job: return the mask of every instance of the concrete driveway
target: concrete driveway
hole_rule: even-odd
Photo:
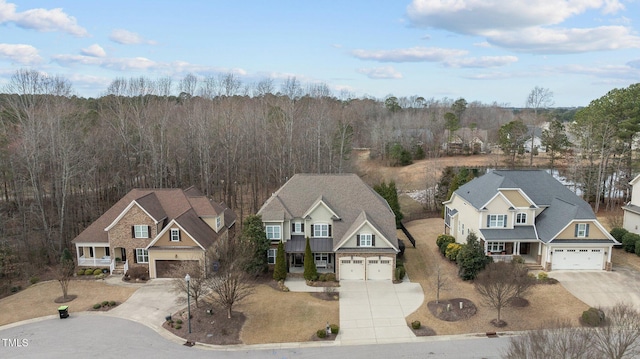
[[[549,276],[558,280],[570,293],[590,306],[604,308],[613,306],[619,303],[626,303],[632,305],[640,311],[640,272],[624,267],[614,267],[614,270],[610,272],[600,271],[553,271],[549,273]]]
[[[408,326],[405,317],[418,309],[424,300],[424,293],[420,285],[416,283],[405,282],[398,284],[394,284],[390,281],[349,281],[341,280],[340,285],[340,330],[337,340],[342,344],[372,344],[415,341],[416,337]]]
[[[160,329],[165,320],[165,317],[176,312],[180,309],[186,307],[186,301],[178,304],[177,299],[186,297],[186,293],[182,294],[174,293],[172,289],[172,279],[153,279],[140,287],[127,301],[106,313],[108,315],[135,321],[143,324],[155,330]]]

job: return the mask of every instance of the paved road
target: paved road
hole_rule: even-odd
[[[90,313],[73,314],[67,319],[48,319],[11,327],[0,330],[0,358],[18,358],[22,359],[37,358],[130,358],[134,357],[175,358],[186,356],[193,358],[281,358],[346,358],[355,359],[394,358],[499,358],[500,350],[508,345],[508,337],[493,338],[466,336],[444,337],[424,337],[422,342],[372,345],[362,346],[337,345],[333,343],[294,343],[281,345],[235,346],[214,349],[200,345],[190,348],[164,338],[147,326],[127,320],[110,316]],[[8,345],[17,342],[21,343],[20,347]]]

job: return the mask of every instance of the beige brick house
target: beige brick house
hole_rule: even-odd
[[[284,241],[287,260],[287,267],[290,272],[302,271],[304,264],[304,255],[307,236],[310,240],[310,246],[318,272],[333,272],[339,280],[392,280],[395,266],[396,255],[399,251],[395,223],[395,216],[386,201],[355,174],[296,174],[268,199],[258,212],[262,217],[267,236],[271,241],[272,246],[268,253],[269,263],[274,265],[277,245],[280,241]]]
[[[218,240],[227,238],[235,223],[235,214],[225,205],[212,201],[194,188],[184,189],[136,189],[132,190],[77,236],[72,242],[76,246],[77,262],[80,267],[109,267],[111,272],[120,267],[125,271],[134,266],[143,266],[148,269],[151,278],[170,276],[171,268],[183,261],[198,261],[201,265],[206,266],[206,251]]]

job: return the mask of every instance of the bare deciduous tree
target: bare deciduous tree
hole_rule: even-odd
[[[483,271],[479,273],[474,283],[475,288],[482,297],[485,305],[497,310],[497,319],[491,322],[496,326],[506,326],[505,322],[501,320],[501,310],[509,306],[518,293],[518,286],[514,280],[512,272],[514,265],[506,262],[495,262],[488,265]]]
[[[593,329],[593,345],[598,351],[601,358],[617,359],[630,358],[637,358],[640,354],[640,313],[630,305],[624,304],[617,304],[613,308],[604,310],[605,316],[605,324]]]
[[[436,289],[436,303],[439,303],[440,293],[440,291],[445,291],[449,289],[449,281],[447,277],[442,273],[442,269],[440,264],[438,260],[435,269],[436,275],[434,279],[434,286]]]
[[[203,297],[208,292],[207,283],[207,274],[204,267],[199,262],[194,260],[195,261],[182,261],[176,266],[173,269],[170,276],[174,278],[172,284],[173,291],[178,294],[183,294],[187,292],[187,286],[189,289],[189,294],[194,300],[197,308],[199,305],[199,299]],[[188,287],[185,278],[187,273],[190,277],[190,282]],[[179,297],[178,301],[182,303],[186,301],[186,297]]]
[[[564,321],[558,321],[543,325],[544,329],[539,329],[526,332],[522,335],[511,338],[509,346],[503,353],[502,357],[505,359],[537,359],[560,358],[583,359],[595,359],[600,358],[597,352],[592,349],[592,334],[589,329],[572,327],[571,323]]]
[[[252,243],[237,237],[219,242],[216,251],[215,257],[219,262],[218,271],[212,274],[207,280],[207,287],[213,291],[212,300],[226,309],[228,318],[231,318],[233,305],[250,295],[253,291],[253,286],[251,282],[251,277],[246,271],[248,262],[252,257],[254,252]]]
[[[65,248],[56,269],[56,277],[61,286],[63,294],[63,299],[65,302],[68,298],[68,291],[69,283],[74,273],[75,265],[73,258],[69,250]]]

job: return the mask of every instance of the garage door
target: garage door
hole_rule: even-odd
[[[599,270],[603,269],[604,253],[604,249],[576,249],[571,248],[567,249],[553,249],[552,270]]]
[[[340,280],[365,280],[365,258],[359,257],[349,257],[347,258],[340,258],[340,266],[339,270],[340,274]]]
[[[392,267],[393,261],[391,257],[371,257],[367,258],[367,262],[366,275],[368,280],[392,280]]]
[[[175,269],[181,264],[185,262],[193,262],[197,263],[199,261],[191,261],[169,260],[155,260],[156,274],[156,278],[171,278],[176,276]],[[182,275],[177,275],[180,277]]]

